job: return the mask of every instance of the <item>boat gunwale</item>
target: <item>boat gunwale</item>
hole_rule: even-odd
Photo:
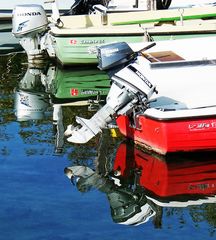
[[[173,61],[155,62],[150,63],[150,66],[152,69],[157,68],[163,68],[180,67],[190,67],[208,65],[216,65],[216,59],[203,59],[199,60],[185,60]]]
[[[82,33],[84,34],[80,33],[78,34],[74,33],[70,34],[72,33],[56,33],[50,32],[50,34],[54,37],[60,37],[58,38],[65,37],[100,37],[107,36],[111,37],[122,36],[144,36],[144,32],[136,33],[111,33],[113,34],[109,33],[90,33],[92,34],[86,33]]]
[[[154,108],[150,108],[148,109],[143,113],[137,115],[138,117],[142,116],[146,118],[158,121],[163,121],[165,122],[172,121],[192,120],[191,119],[197,120],[212,119],[216,119],[216,111],[209,113],[209,111],[208,110],[213,108],[214,109],[216,110],[216,105],[212,106],[204,107],[197,108],[179,109],[172,109],[162,110]],[[182,115],[178,115],[181,113],[180,112],[187,113],[187,114]],[[193,113],[196,111],[198,111],[198,113]],[[157,116],[157,113],[159,113],[159,116]],[[199,112],[202,111],[205,110],[204,112]],[[166,115],[168,114],[169,116]],[[162,116],[165,115],[167,116]]]

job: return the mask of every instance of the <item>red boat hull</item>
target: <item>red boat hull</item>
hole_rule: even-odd
[[[119,127],[120,132],[126,137],[134,140],[134,142],[140,145],[144,146],[161,154],[165,154],[169,152],[189,151],[206,150],[212,150],[216,149],[216,117],[204,118],[201,119],[197,118],[169,120],[161,120],[149,118],[143,115],[139,115],[136,120],[137,121],[136,125],[137,127],[132,126],[128,116],[119,116],[117,119],[117,123]]]

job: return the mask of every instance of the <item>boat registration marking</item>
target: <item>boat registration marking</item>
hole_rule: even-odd
[[[74,88],[73,88],[70,90],[71,96],[77,96],[79,94],[79,90]]]
[[[70,91],[71,96],[86,95],[90,95],[105,94],[106,92],[107,91],[99,90],[95,90],[87,89],[79,91],[79,89],[74,88],[73,87]]]
[[[75,39],[71,39],[69,42],[70,44],[75,45],[77,44],[77,40]]]
[[[79,43],[79,44],[83,45],[88,44],[86,45],[104,44],[105,42],[105,40],[103,39],[98,40],[90,39],[82,40],[78,41],[77,39],[70,39],[69,42],[70,45],[75,45]]]
[[[209,129],[214,128],[216,128],[216,122],[202,122],[198,123],[193,123],[188,125],[189,132],[190,131],[196,131]]]
[[[87,40],[82,40],[81,39],[80,44],[104,44],[105,42],[105,40],[103,39],[98,40],[86,39]]]

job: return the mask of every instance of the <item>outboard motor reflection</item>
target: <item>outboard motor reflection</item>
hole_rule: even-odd
[[[149,204],[147,199],[144,193],[137,192],[127,187],[117,185],[112,178],[104,177],[98,173],[94,171],[88,167],[84,166],[75,166],[71,167],[65,168],[65,174],[71,179],[76,178],[76,183],[77,189],[81,192],[88,192],[93,187],[106,194],[110,205],[112,218],[115,223],[127,225],[138,225],[146,222],[155,215],[155,211],[153,209]]]
[[[49,101],[49,97],[47,93],[45,92],[45,88],[41,81],[41,70],[37,69],[31,69],[29,68],[21,81],[19,82],[19,86],[15,91],[15,114],[17,118],[18,121],[38,120],[44,118],[44,115],[47,109],[50,105]]]
[[[110,206],[112,219],[115,223],[129,225],[138,225],[146,222],[152,219],[156,228],[161,227],[164,207],[181,208],[193,205],[200,205],[206,203],[216,203],[216,187],[215,183],[216,177],[216,163],[215,152],[209,152],[208,156],[204,153],[189,153],[175,154],[164,156],[141,149],[126,141],[120,144],[115,154],[114,161],[101,158],[94,159],[94,165],[90,164],[86,165],[76,164],[80,162],[76,158],[76,163],[70,167],[66,167],[64,171],[66,176],[70,179],[80,192],[87,193],[92,189],[96,189],[106,194]],[[103,147],[98,148],[98,156],[107,155],[108,144],[104,141]]]

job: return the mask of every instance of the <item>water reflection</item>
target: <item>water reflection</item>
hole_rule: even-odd
[[[111,210],[111,215],[114,222],[129,225],[138,225],[146,222],[152,219],[156,227],[161,227],[162,223],[163,207],[181,208],[206,203],[216,203],[216,152],[202,153],[171,154],[166,157],[150,153],[136,147],[132,144],[128,142],[122,142],[118,147],[112,167],[102,158],[97,157],[95,167],[83,165],[75,165],[65,168],[65,173],[80,192],[89,192],[93,187],[106,194]],[[102,140],[103,144],[101,144],[98,154],[99,156],[106,151],[108,141]],[[197,213],[190,212],[192,215]]]
[[[56,66],[50,65],[47,67],[40,68],[28,67],[28,68],[24,76],[19,83],[19,87],[16,91],[15,105],[16,113],[18,120],[39,119],[43,118],[43,113],[48,106],[48,103],[65,105],[67,103],[72,106],[79,105],[77,106],[93,103],[91,100],[97,101],[102,101],[108,93],[110,85],[108,75],[104,72],[100,71],[97,69],[84,68],[80,69],[61,69]]]
[[[110,84],[108,75],[106,73],[95,68],[81,68],[74,69],[60,68],[51,64],[49,64],[42,67],[36,66],[30,66],[28,67],[24,76],[19,82],[18,86],[15,90],[15,114],[18,121],[23,122],[21,121],[40,120],[46,118],[47,113],[51,107],[52,108],[53,122],[55,138],[55,153],[62,153],[64,142],[64,132],[65,130],[63,122],[63,107],[67,107],[72,108],[77,107],[88,106],[88,111],[96,111],[104,102],[104,100],[109,90]],[[68,118],[68,114],[66,112],[66,118]]]
[[[1,63],[0,93],[1,110],[0,124],[1,154],[1,200],[2,231],[5,239],[12,235],[19,238],[32,236],[36,240],[39,232],[44,232],[44,239],[58,236],[72,239],[77,236],[81,239],[85,238],[86,233],[90,233],[92,238],[96,239],[103,238],[111,239],[115,233],[121,239],[127,239],[128,236],[143,240],[143,233],[147,234],[148,240],[157,236],[173,236],[175,240],[182,234],[184,239],[191,239],[190,232],[196,232],[198,239],[214,239],[216,222],[215,213],[215,154],[190,155],[172,155],[165,159],[157,155],[151,155],[124,142],[119,145],[123,138],[113,138],[109,129],[103,131],[103,133],[84,145],[77,145],[66,142],[63,135],[65,127],[76,119],[77,115],[90,119],[93,110],[103,104],[103,96],[94,91],[90,101],[88,96],[70,95],[70,89],[77,88],[82,80],[92,77],[93,81],[100,74],[97,69],[81,69],[62,69],[52,65],[48,65],[41,68],[27,68],[24,57],[17,54],[6,58],[0,57]],[[74,173],[73,181],[76,187],[70,188],[70,183],[61,170],[68,165]],[[130,227],[112,223],[128,224],[144,224],[132,231]],[[99,87],[104,86],[99,79],[93,83]],[[74,88],[75,76],[80,78]],[[154,232],[153,226],[162,229]],[[31,102],[31,93],[36,101]],[[58,155],[53,154],[53,147]],[[18,94],[15,104],[14,96]],[[109,89],[109,81],[105,80]],[[88,86],[88,90],[96,89]],[[15,233],[10,229],[18,229]],[[40,228],[35,227],[35,222]],[[95,75],[90,71],[96,71]]]
[[[49,96],[47,90],[46,85],[44,85],[42,81],[43,71],[42,69],[33,68],[28,68],[23,78],[20,80],[18,88],[16,88],[15,93],[15,114],[17,118],[18,121],[38,120],[44,118],[44,114],[50,104],[49,101]]]

